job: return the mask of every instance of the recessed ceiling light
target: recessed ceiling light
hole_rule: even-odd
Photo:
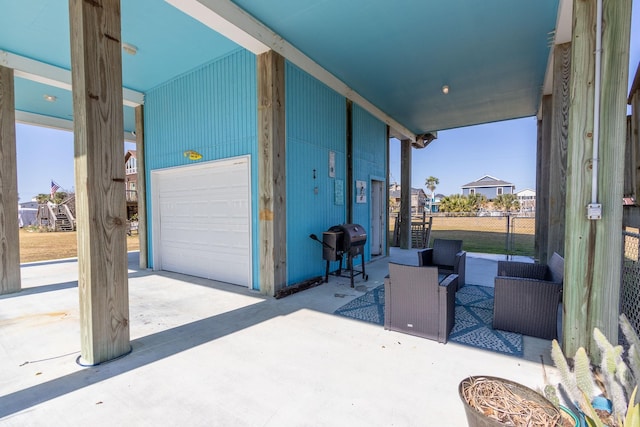
[[[46,101],[51,102],[56,102],[57,98],[56,96],[46,94],[42,96]]]
[[[442,93],[446,95],[447,94],[449,93],[449,87],[448,85],[444,85],[443,87],[442,85]]]
[[[131,55],[136,55],[138,50],[137,47],[131,44],[123,42],[122,45],[122,49],[127,53]]]

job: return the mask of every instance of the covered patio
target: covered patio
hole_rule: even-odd
[[[110,426],[116,425],[265,426],[333,426],[339,423],[352,426],[427,425],[466,426],[465,414],[457,392],[458,383],[467,376],[477,374],[504,377],[535,388],[544,386],[543,357],[550,380],[555,380],[549,357],[550,341],[525,337],[523,358],[513,357],[450,342],[446,344],[386,330],[381,326],[332,314],[336,309],[380,284],[388,271],[388,260],[415,264],[417,251],[392,248],[391,254],[367,264],[369,281],[356,280],[355,290],[349,287],[349,278],[330,276],[329,283],[277,300],[240,287],[170,272],[155,272],[139,268],[138,252],[129,253],[128,264],[132,354],[88,369],[75,364],[80,355],[77,260],[72,259],[21,265],[23,290],[19,293],[0,296],[0,355],[4,363],[0,385],[0,419],[5,426],[44,425],[77,425]],[[469,253],[466,278],[469,283],[490,284],[496,268],[495,258]]]

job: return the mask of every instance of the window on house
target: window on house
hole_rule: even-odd
[[[503,193],[503,188],[501,187],[497,187],[497,195],[502,195]]]
[[[472,195],[476,194],[476,190],[473,188],[472,188],[469,190],[469,194]]]

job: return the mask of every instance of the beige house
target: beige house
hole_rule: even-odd
[[[422,189],[416,188],[411,188],[411,215],[422,215],[425,210],[425,206],[427,202],[428,198],[426,194]],[[389,208],[391,213],[399,212],[401,204],[401,186],[396,183],[389,185]]]

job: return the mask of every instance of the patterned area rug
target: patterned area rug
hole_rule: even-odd
[[[449,336],[449,340],[457,343],[515,356],[523,356],[523,340],[521,334],[492,329],[493,307],[493,288],[481,286],[467,285],[460,289],[456,294],[456,306],[454,326]]]
[[[384,325],[384,292],[384,285],[380,285],[361,296],[353,300],[336,310],[335,314],[380,325]]]
[[[461,344],[515,356],[523,356],[522,334],[520,334],[492,329],[493,305],[493,288],[482,286],[466,285],[456,293],[456,308],[454,325],[448,340]],[[369,291],[362,296],[355,299],[336,310],[335,314],[384,326],[384,286],[382,285]]]

